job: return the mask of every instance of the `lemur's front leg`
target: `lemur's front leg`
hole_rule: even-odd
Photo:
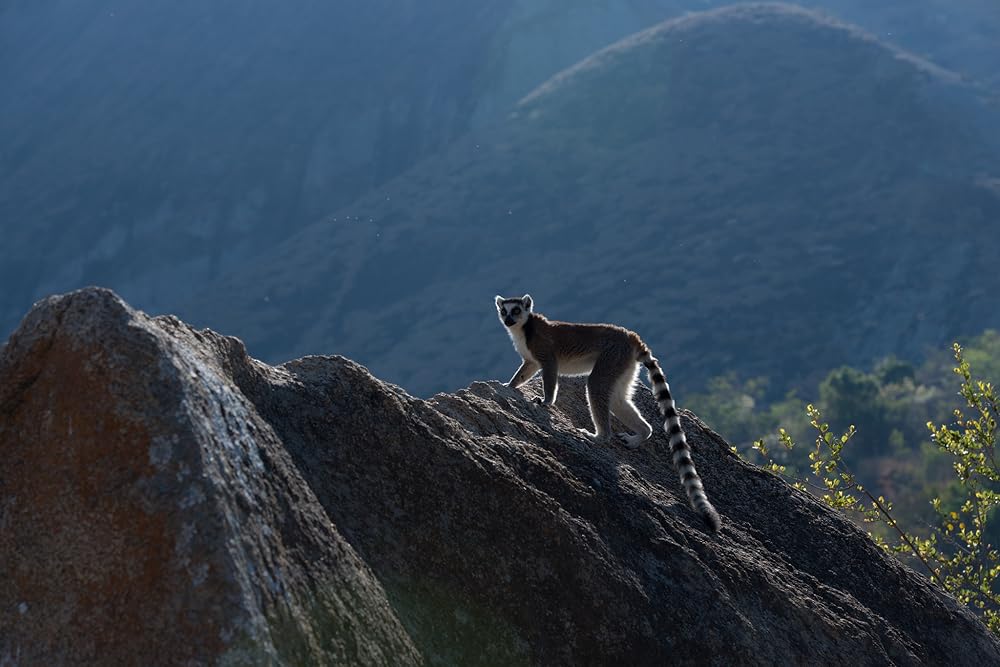
[[[539,370],[540,366],[536,362],[525,360],[507,384],[508,387],[517,388],[526,382]]]
[[[542,375],[543,383],[544,401],[537,398],[534,399],[536,403],[542,403],[546,405],[552,405],[555,403],[558,391],[558,364],[553,360],[542,362]]]

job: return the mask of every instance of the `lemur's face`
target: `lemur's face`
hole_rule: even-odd
[[[496,305],[499,318],[505,326],[511,328],[523,325],[526,322],[532,306],[532,301],[530,295],[525,295],[524,297],[518,298],[504,298],[500,296],[496,296]]]

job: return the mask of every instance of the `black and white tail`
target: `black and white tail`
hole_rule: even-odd
[[[690,502],[696,511],[700,513],[711,529],[716,532],[720,529],[721,523],[719,515],[706,496],[701,479],[696,470],[691,457],[691,450],[681,427],[679,416],[667,382],[658,362],[647,348],[638,356],[638,361],[644,365],[648,372],[653,394],[664,420],[664,428],[667,434],[673,463],[678,472]]]

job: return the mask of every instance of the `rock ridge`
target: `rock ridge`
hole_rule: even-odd
[[[708,494],[724,519],[721,533],[713,537],[686,503],[661,432],[635,453],[615,444],[597,448],[575,434],[589,419],[579,382],[568,382],[551,411],[530,403],[537,381],[516,392],[493,380],[420,401],[344,357],[305,357],[274,367],[250,358],[240,340],[134,310],[109,290],[90,288],[38,302],[0,352],[0,656],[0,664],[435,664],[660,664],[750,665],[844,663],[864,665],[989,664],[1000,662],[1000,645],[966,609],[878,549],[855,526],[809,497],[730,453],[728,444],[688,411],[681,416]],[[651,418],[656,410],[648,391],[639,390],[637,404]]]

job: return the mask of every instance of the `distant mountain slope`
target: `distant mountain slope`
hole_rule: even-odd
[[[495,34],[490,67],[498,75],[484,97],[485,101],[523,94],[525,86],[533,88],[539,81],[538,76],[548,68],[567,66],[589,53],[599,44],[608,44],[626,35],[687,13],[737,4],[729,0],[624,0],[620,2],[602,2],[598,0],[537,0],[531,3],[524,3],[508,14]],[[963,75],[1000,88],[1000,6],[993,0],[966,0],[957,3],[949,0],[799,0],[796,4],[826,13],[863,27],[884,40],[898,45]]]
[[[8,333],[31,302],[45,294],[91,283],[111,285],[146,309],[171,310],[224,272],[252,264],[257,253],[398,175],[468,131],[481,130],[508,112],[513,103],[554,73],[622,37],[689,10],[717,6],[716,0],[547,0],[477,3],[455,0],[412,3],[372,0],[278,2],[274,0],[121,3],[114,1],[22,0],[0,4],[0,286],[0,337]],[[879,35],[963,73],[995,82],[1000,68],[1000,13],[994,0],[951,3],[946,0],[811,0],[806,3],[863,25]]]
[[[410,173],[275,248],[268,258],[183,311],[187,318],[241,332],[253,353],[274,360],[311,352],[347,353],[418,394],[461,385],[476,377],[509,377],[517,360],[493,313],[492,294],[531,291],[541,312],[564,320],[611,320],[638,330],[686,388],[727,370],[795,378],[845,362],[857,363],[888,353],[915,354],[965,331],[996,325],[999,197],[988,181],[1000,172],[1000,155],[985,104],[953,75],[885,45],[859,30],[791,6],[753,5],[686,17],[632,36],[559,75],[526,98],[510,121],[414,168]]]
[[[1000,89],[1000,40],[996,39],[1000,31],[1000,6],[993,0],[964,0],[960,3],[949,0],[891,0],[874,3],[867,0],[805,0],[799,4],[829,12],[840,18],[861,24],[885,39],[971,78],[986,82],[995,90]]]
[[[484,5],[457,0],[437,0],[432,4],[366,0],[279,2],[272,0],[219,0],[208,3],[153,0],[144,3],[41,1],[0,5],[0,231],[0,328],[5,336],[27,303],[45,293],[92,282],[116,286],[149,309],[168,308],[222,271],[247,263],[254,252],[285,238],[290,232],[361,195],[467,131],[469,115],[483,83],[469,64],[484,61],[490,35],[508,8],[506,1]]]

